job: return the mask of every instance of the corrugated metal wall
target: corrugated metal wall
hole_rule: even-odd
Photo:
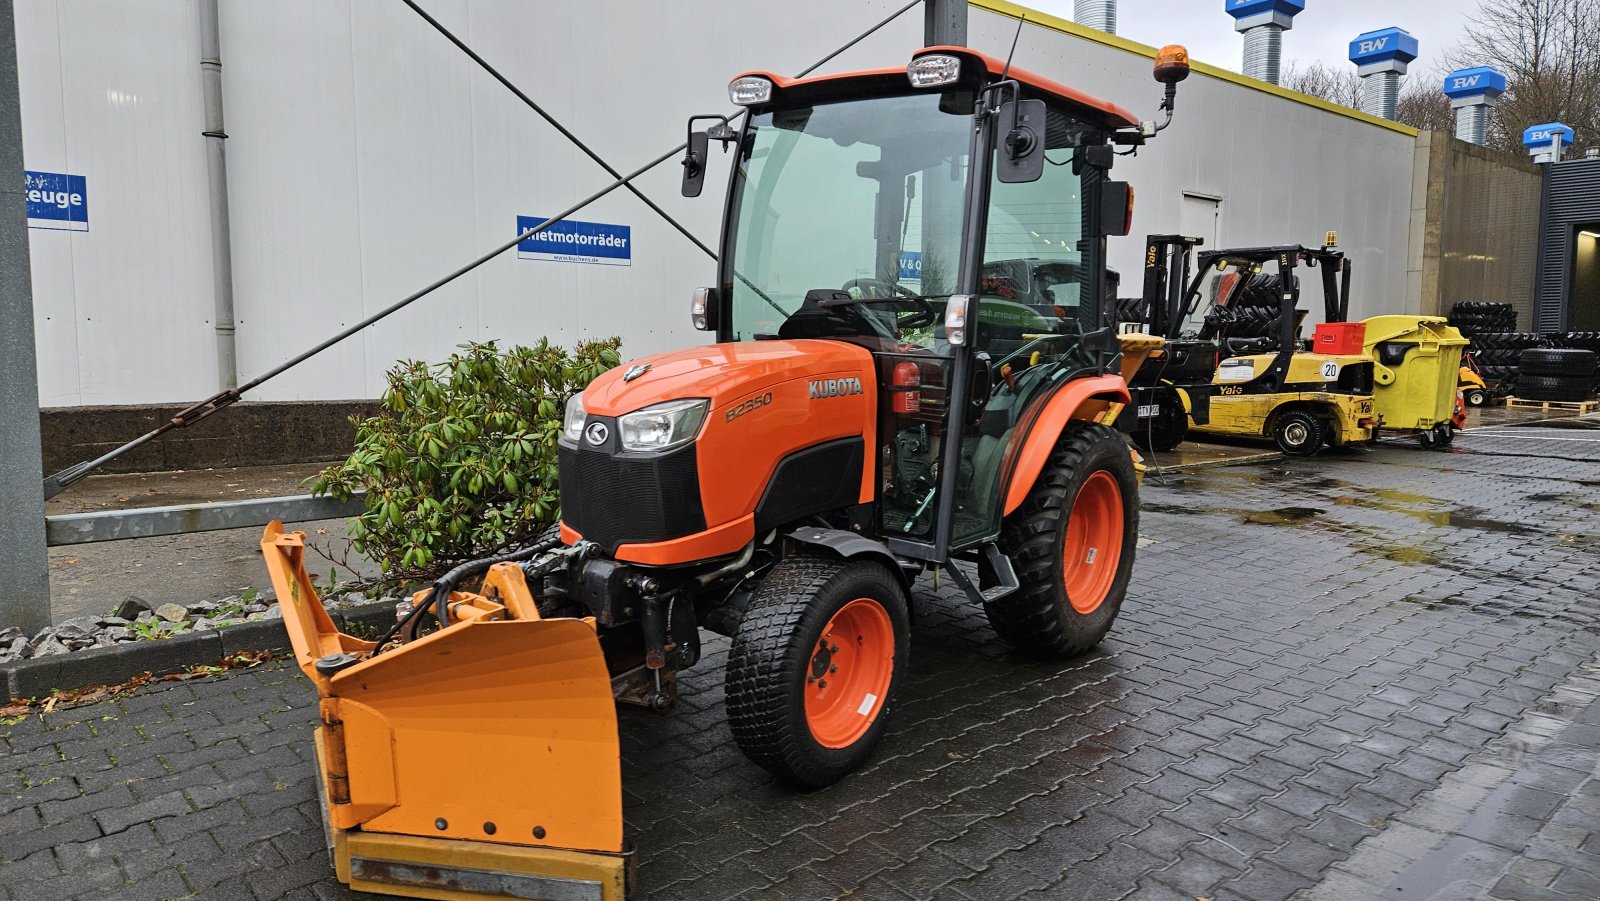
[[[1566,331],[1569,327],[1568,306],[1572,284],[1576,231],[1579,226],[1600,223],[1600,160],[1585,159],[1562,162],[1549,167],[1549,182],[1540,243],[1536,327],[1543,331]]]
[[[282,0],[272,3],[222,3],[222,36],[240,368],[244,380],[516,234],[516,216],[555,213],[610,179],[401,5],[340,0]],[[28,168],[85,175],[89,180],[89,232],[32,232],[43,404],[60,405],[189,401],[216,390],[199,80],[197,13],[183,0],[31,0],[17,9]],[[807,4],[688,0],[673,3],[428,0],[427,8],[624,171],[682,140],[687,114],[727,110],[726,81],[747,68],[795,72],[891,12],[898,0],[821,0]],[[1184,193],[1219,198],[1219,237],[1224,244],[1318,241],[1336,229],[1357,262],[1356,315],[1395,310],[1403,303],[1413,141],[1410,135],[1219,78],[1198,75],[1183,86],[1178,124],[1117,169],[1137,187],[1136,234],[1178,230]],[[380,393],[384,371],[398,358],[440,358],[462,340],[623,335],[628,353],[638,354],[704,340],[686,321],[688,291],[712,280],[711,261],[631,198],[618,192],[577,218],[632,226],[634,251],[628,268],[502,258],[251,395],[264,400],[359,398]],[[1017,62],[1153,117],[1160,94],[1146,58],[1119,46],[1030,23],[1017,47]],[[713,244],[727,159],[714,151],[710,187],[698,201],[677,196],[678,166],[668,163],[640,181],[641,187]],[[922,18],[915,9],[823,70],[901,63],[921,42]],[[1010,46],[1016,20],[974,7],[970,44],[1001,57]],[[1114,240],[1111,261],[1137,284],[1142,240]]]

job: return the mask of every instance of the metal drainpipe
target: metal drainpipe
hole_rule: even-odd
[[[925,22],[924,46],[966,46],[968,25],[968,0],[924,0]]]
[[[218,0],[202,0],[199,4],[201,33],[201,72],[204,112],[204,129],[202,133],[206,140],[208,193],[211,221],[215,329],[219,388],[223,390],[237,387],[238,383],[231,246],[231,231],[226,166],[220,45]]]

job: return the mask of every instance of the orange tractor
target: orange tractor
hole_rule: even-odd
[[[1166,126],[1189,63],[1181,47],[1157,57],[1167,121],[1142,123],[1126,110],[963,47],[927,47],[902,67],[794,80],[759,72],[732,81],[730,94],[748,113],[737,129],[725,118],[690,138],[684,193],[699,194],[710,139],[734,148],[716,287],[695,292],[691,317],[716,343],[639,359],[602,375],[567,405],[559,449],[562,518],[558,535],[501,558],[465,564],[440,579],[376,642],[338,633],[301,566],[305,536],[271,525],[261,542],[299,662],[320,693],[317,755],[337,876],[357,890],[436,897],[622,898],[632,881],[622,822],[615,701],[670,708],[677,672],[698,662],[702,628],[729,636],[727,714],[734,739],[750,759],[796,784],[826,786],[861,766],[883,736],[907,669],[913,579],[940,571],[983,608],[998,635],[1026,653],[1066,658],[1092,649],[1118,616],[1135,558],[1141,464],[1112,425],[1130,398],[1125,379],[1161,341],[1144,335],[1117,337],[1106,313],[1106,237],[1129,232],[1131,189],[1109,177],[1117,146],[1138,147]]]

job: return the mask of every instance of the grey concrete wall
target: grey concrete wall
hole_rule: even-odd
[[[1532,329],[1541,206],[1542,172],[1528,160],[1467,144],[1444,132],[1425,132],[1418,137],[1414,161],[1410,261],[1408,268],[1408,310],[1422,315],[1447,315],[1452,305],[1460,300],[1511,303],[1519,313],[1519,328]]]
[[[353,400],[310,402],[242,402],[196,425],[170,433],[105,466],[104,472],[144,472],[338,460],[348,455],[353,446],[355,430],[349,418],[372,416],[379,410],[377,401]],[[43,450],[42,470],[46,475],[103,453],[155,428],[182,409],[177,405],[125,405],[42,409],[40,416]]]

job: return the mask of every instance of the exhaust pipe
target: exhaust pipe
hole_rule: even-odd
[[[1074,19],[1076,23],[1112,34],[1117,34],[1117,0],[1075,0]]]
[[[1292,28],[1293,17],[1305,9],[1305,0],[1225,0],[1227,13],[1236,19],[1236,30],[1244,34],[1243,74],[1275,85],[1280,83],[1283,33]]]

